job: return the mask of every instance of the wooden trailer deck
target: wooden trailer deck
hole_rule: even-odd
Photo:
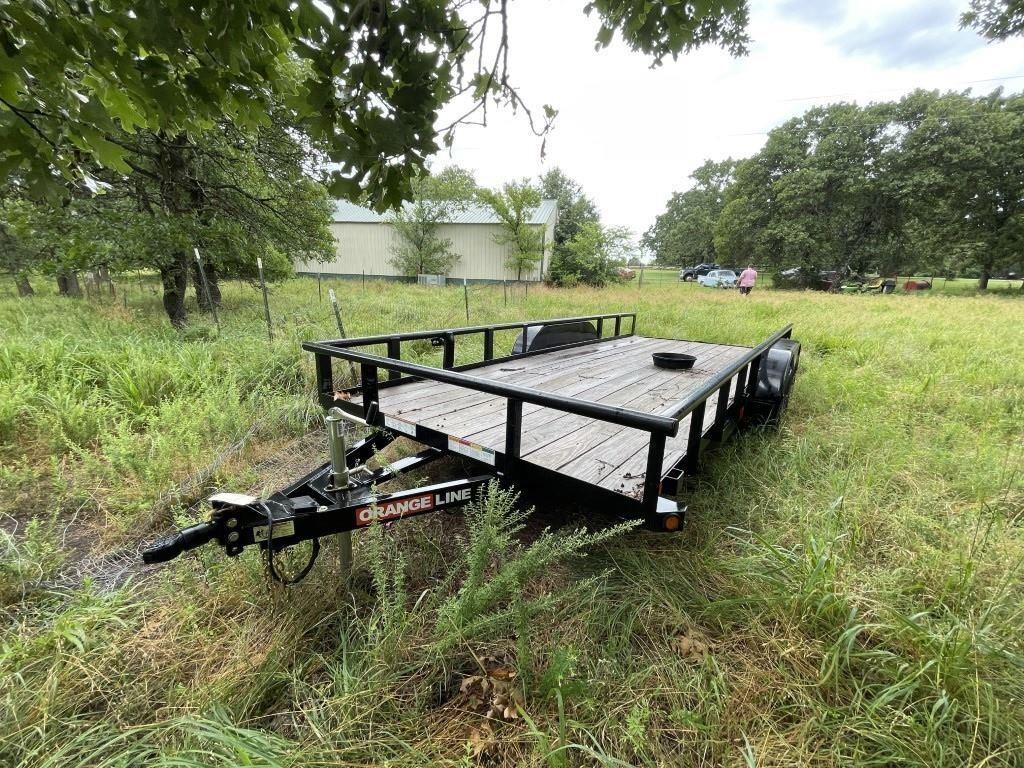
[[[471,370],[476,377],[534,388],[541,391],[657,415],[693,393],[705,389],[712,378],[751,351],[748,347],[630,336],[498,362]],[[651,433],[527,403],[523,407],[521,460],[633,498],[641,498]],[[449,436],[456,452],[487,456],[490,451],[501,455],[505,445],[506,398],[446,383],[422,380],[381,388],[378,405],[385,425],[397,433],[416,434],[411,426],[417,424]],[[681,352],[698,357],[692,370],[666,370],[654,366],[651,355],[655,352]],[[677,437],[667,439],[663,466],[670,467],[685,456],[689,429],[687,416],[682,419]],[[707,399],[707,413],[713,413],[719,396],[717,391]],[[728,391],[731,404],[736,393],[735,376]],[[705,419],[705,434],[713,428],[713,419]]]

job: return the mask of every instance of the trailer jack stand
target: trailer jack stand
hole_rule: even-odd
[[[391,522],[423,514],[466,506],[494,478],[494,474],[483,474],[390,494],[378,493],[377,487],[401,475],[418,469],[441,457],[444,453],[431,447],[376,470],[368,470],[364,465],[377,452],[395,438],[387,432],[375,432],[346,449],[340,417],[333,413],[328,416],[329,439],[332,459],[293,484],[262,499],[235,493],[219,493],[210,497],[211,514],[207,521],[180,530],[155,542],[141,553],[146,564],[164,562],[211,542],[219,544],[229,556],[238,556],[246,547],[258,546],[268,554],[272,576],[284,583],[296,583],[308,574],[319,551],[319,538],[341,533],[340,561],[346,580],[351,568],[351,531],[379,522]],[[295,578],[285,580],[273,565],[273,556],[282,550],[305,541],[314,542],[310,560]]]

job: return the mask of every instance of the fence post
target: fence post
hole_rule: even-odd
[[[322,272],[318,271],[317,275],[318,281],[318,299],[321,304],[322,302]]]
[[[220,333],[219,319],[215,304],[212,299],[202,260],[198,248],[194,248],[194,252],[203,289],[208,304],[213,314],[218,331],[218,336]]]
[[[470,323],[469,300],[468,297],[468,287],[467,278],[463,277],[464,298],[466,321],[467,325],[471,324]]]
[[[504,306],[507,307],[508,302],[507,281],[503,279],[503,286]]]
[[[271,320],[267,289],[263,269],[262,258],[257,255],[257,262],[259,277],[262,293],[266,324],[268,331],[268,338],[271,342],[273,340]]]
[[[642,286],[644,274],[644,266],[641,262],[640,271],[638,285],[638,289],[642,289]]]
[[[328,288],[329,300],[332,306],[338,329],[341,338],[347,338],[340,312],[339,304],[335,292],[333,288]],[[353,361],[348,361],[351,378],[353,384],[358,381],[355,370]]]

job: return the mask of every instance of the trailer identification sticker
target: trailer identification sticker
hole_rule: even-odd
[[[275,522],[273,526],[273,539],[293,536],[295,531],[295,526],[294,521],[290,521]],[[258,543],[267,541],[270,526],[255,526],[253,529],[253,536],[254,542]]]
[[[471,499],[471,488],[462,488],[442,492],[428,493],[390,501],[383,501],[378,505],[371,505],[358,508],[355,513],[356,526],[366,526],[375,520],[383,522],[423,513],[451,505],[468,503]]]
[[[414,438],[416,437],[416,424],[397,417],[389,415],[384,415],[384,424],[386,428],[394,432],[401,433]]]
[[[495,451],[475,443],[453,436],[449,436],[448,441],[448,448],[451,452],[460,454],[484,463],[495,466]]]

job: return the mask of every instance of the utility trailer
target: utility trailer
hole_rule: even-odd
[[[753,347],[637,336],[635,312],[598,315],[302,343],[315,357],[319,401],[326,410],[331,460],[299,480],[264,499],[225,492],[212,496],[210,518],[154,543],[142,553],[146,563],[162,562],[214,540],[232,557],[255,544],[271,554],[304,541],[314,542],[309,563],[297,578],[309,573],[322,537],[467,504],[491,480],[513,485],[532,499],[548,503],[565,500],[607,515],[642,519],[646,527],[658,531],[680,531],[686,516],[685,490],[706,454],[744,426],[777,422],[785,410],[799,362],[800,347],[788,325]],[[472,472],[448,482],[394,493],[379,493],[378,486],[449,454],[461,457]],[[416,454],[372,471],[365,465],[376,452],[403,435],[424,447]],[[441,368],[410,362],[401,355],[412,344],[440,348]],[[483,359],[456,366],[456,344],[477,336]],[[696,360],[688,371],[656,366],[653,356],[694,356]],[[495,357],[496,334],[519,331],[510,355]],[[350,446],[345,445],[345,421],[371,428],[370,435]],[[357,373],[357,386],[339,387],[339,375]]]

